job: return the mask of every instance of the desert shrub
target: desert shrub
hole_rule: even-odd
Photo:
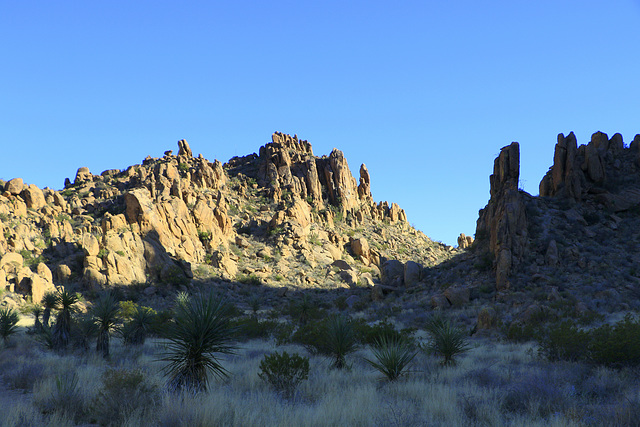
[[[10,336],[17,332],[17,325],[19,321],[19,316],[17,312],[10,308],[2,308],[0,311],[0,334],[5,344],[7,344]]]
[[[168,385],[171,390],[177,390],[186,389],[196,391],[203,391],[207,389],[209,380],[209,372],[219,377],[227,377],[227,372],[218,359],[220,354],[234,354],[236,349],[233,339],[235,332],[229,323],[229,305],[211,294],[207,297],[203,295],[193,299],[187,303],[176,307],[174,321],[168,325],[165,337],[169,340],[163,360],[169,364],[164,368],[165,374],[169,377]]]
[[[565,396],[560,388],[549,380],[548,377],[540,375],[524,375],[503,392],[501,406],[503,412],[519,414],[526,414],[535,417],[545,417],[561,409],[565,404]]]
[[[269,338],[279,326],[279,322],[272,320],[260,320],[253,316],[249,317],[233,319],[229,324],[237,330],[237,339],[243,341],[260,338],[265,339]]]
[[[388,341],[404,341],[408,344],[415,345],[415,338],[413,337],[414,329],[409,328],[405,328],[399,331],[390,323],[386,322],[380,322],[370,326],[364,319],[359,319],[353,322],[358,342],[364,345],[375,345],[384,339]]]
[[[572,361],[576,361],[584,358],[586,348],[589,338],[588,333],[579,329],[573,321],[567,320],[550,326],[544,331],[541,339],[539,339],[539,347],[538,351],[540,355],[552,361],[565,360]]]
[[[441,317],[435,317],[427,322],[425,329],[430,334],[430,341],[426,349],[432,353],[443,357],[442,365],[451,365],[455,364],[454,358],[466,352],[469,348],[467,332],[460,328],[454,325],[448,320]]]
[[[150,410],[158,403],[160,395],[158,388],[146,381],[143,373],[139,370],[109,369],[102,375],[102,386],[91,406],[91,420],[101,425],[120,425],[135,411],[145,412]]]
[[[287,311],[291,318],[297,320],[300,325],[304,325],[311,320],[316,320],[322,318],[322,311],[318,308],[318,303],[306,294],[305,293],[299,302],[291,301]]]
[[[268,383],[278,392],[288,399],[292,397],[298,385],[304,380],[308,379],[309,369],[309,359],[306,357],[300,357],[296,352],[290,356],[285,350],[283,353],[276,352],[270,355],[265,355],[260,364],[260,370],[259,377],[264,381]]]
[[[594,363],[610,367],[619,368],[626,366],[636,366],[640,365],[640,321],[628,315],[625,318],[613,326],[606,324],[590,331],[589,357]]]
[[[390,338],[383,335],[374,345],[372,349],[375,360],[365,359],[370,365],[381,373],[388,381],[394,381],[407,373],[406,369],[417,354],[411,344],[402,338]]]
[[[640,365],[640,321],[627,315],[624,319],[612,326],[608,324],[589,330],[580,329],[571,321],[565,321],[548,327],[538,338],[539,353],[548,359],[553,361],[558,360],[583,361],[614,368]]]
[[[90,349],[90,343],[97,338],[99,330],[98,326],[91,314],[86,314],[84,315],[76,316],[72,318],[71,337],[71,342],[74,347],[86,351]]]
[[[303,325],[298,326],[296,330],[292,324],[289,328],[282,328],[282,333],[278,333],[276,337],[276,343],[279,345],[287,343],[293,343],[302,345],[312,354],[316,354],[329,355],[329,350],[326,346],[324,336],[324,332],[326,329],[327,319],[320,321],[309,322]]]

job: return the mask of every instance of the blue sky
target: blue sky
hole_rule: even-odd
[[[73,178],[78,167],[87,165],[93,173],[140,163],[146,155],[159,156],[185,137],[195,153],[221,160],[258,151],[274,131],[296,134],[312,143],[316,155],[329,154],[333,147],[343,150],[356,176],[361,162],[371,170],[373,198],[397,203],[406,210],[410,222],[434,239],[454,244],[460,232],[473,235],[478,212],[489,199],[489,176],[500,148],[516,140],[521,144],[521,182],[525,190],[535,195],[544,172],[551,166],[557,133],[574,131],[580,143],[587,143],[594,132],[621,133],[628,144],[640,130],[640,1],[400,1],[172,1],[0,1],[0,82],[1,179],[21,177],[27,182],[60,190],[66,177]]]

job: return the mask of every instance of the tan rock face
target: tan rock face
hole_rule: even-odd
[[[74,185],[78,185],[92,180],[94,178],[93,177],[88,167],[82,167],[77,170],[76,176],[74,181]]]

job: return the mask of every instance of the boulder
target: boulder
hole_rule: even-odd
[[[46,281],[53,283],[53,276],[51,271],[46,264],[45,264],[41,262],[37,266],[36,270],[38,275],[44,279]],[[37,300],[33,300],[35,301],[39,301],[39,299]]]
[[[7,193],[8,192],[13,195],[18,195],[22,192],[24,188],[24,184],[22,179],[20,178],[15,178],[10,180],[5,184],[4,189]]]
[[[432,308],[437,309],[443,309],[448,308],[452,305],[451,304],[444,294],[437,294],[431,297],[431,304]]]
[[[388,260],[384,262],[381,269],[382,279],[385,284],[397,284],[399,280],[400,284],[402,284],[404,277],[404,264],[397,260]]]
[[[181,139],[183,140],[178,141],[179,150],[178,155],[178,157],[182,157],[184,156],[189,158],[193,158],[193,154],[191,149],[188,143],[185,139]]]
[[[360,257],[367,260],[370,256],[370,250],[368,242],[365,238],[362,237],[357,239],[352,239],[350,245],[353,253],[356,257]]]
[[[470,300],[470,289],[466,287],[449,287],[444,291],[444,295],[453,307],[460,307],[469,302]]]
[[[78,185],[93,180],[93,176],[90,171],[88,167],[80,167],[77,171],[76,176],[74,181],[74,185]]]
[[[25,201],[27,208],[38,210],[47,205],[45,199],[43,191],[33,184],[30,184],[23,189],[21,195]]]
[[[422,266],[414,261],[407,261],[404,266],[404,286],[409,287],[413,286],[421,281]]]
[[[11,252],[4,254],[0,260],[0,268],[4,268],[5,265],[10,265],[14,264],[16,266],[22,267],[24,261],[23,260],[23,256],[18,253],[12,252]]]

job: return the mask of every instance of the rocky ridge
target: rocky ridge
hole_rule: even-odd
[[[20,177],[0,184],[4,190],[0,198],[0,288],[32,296],[34,302],[56,285],[73,285],[82,290],[96,291],[111,286],[141,284],[151,296],[157,284],[186,285],[193,279],[215,283],[247,283],[279,288],[361,288],[375,299],[420,282],[423,270],[453,256],[457,250],[432,241],[408,225],[405,212],[393,203],[372,201],[370,175],[364,163],[359,170],[359,182],[353,177],[343,153],[335,148],[328,156],[315,157],[310,143],[293,136],[274,132],[271,142],[261,147],[258,154],[232,158],[225,164],[194,155],[186,140],[178,141],[178,155],[169,150],[160,158],[147,157],[142,163],[123,170],[108,170],[94,176],[86,167],[79,168],[73,181],[66,179],[64,190],[58,191],[24,184]]]

